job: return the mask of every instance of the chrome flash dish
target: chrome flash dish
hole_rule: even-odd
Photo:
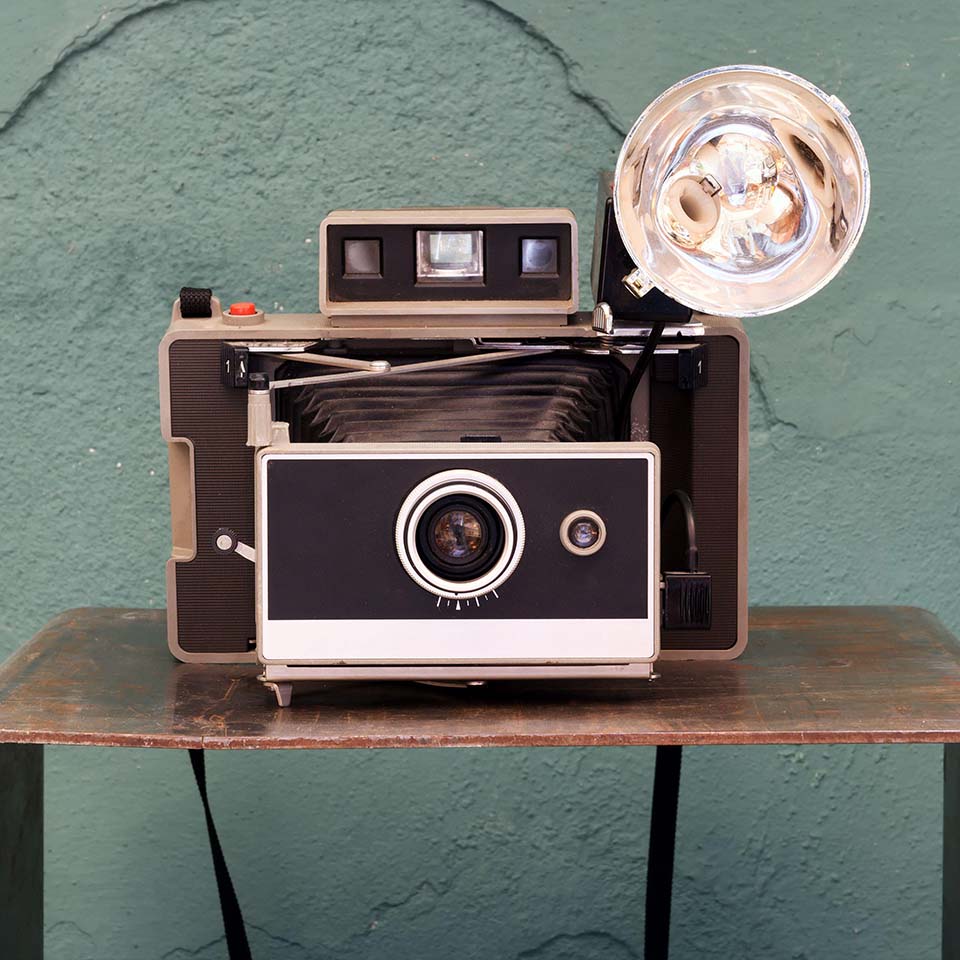
[[[638,296],[656,286],[676,300],[702,313],[748,317],[776,312],[801,302],[828,283],[850,257],[864,229],[869,204],[870,180],[864,148],[843,104],[798,76],[765,66],[728,66],[701,72],[671,87],[646,108],[627,135],[617,163],[614,188],[615,218],[624,243],[637,268],[624,282]]]

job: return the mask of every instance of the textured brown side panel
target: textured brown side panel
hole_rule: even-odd
[[[237,555],[223,557],[213,549],[213,533],[220,527],[232,528],[244,543],[255,543],[253,453],[246,445],[246,392],[223,387],[219,379],[220,340],[183,340],[172,343],[169,352],[171,425],[173,436],[190,438],[194,449],[197,553],[193,560],[176,565],[177,621],[180,647],[188,653],[228,654],[249,652],[255,641],[255,565]]]
[[[701,569],[712,575],[713,597],[712,629],[663,631],[661,641],[662,649],[728,649],[736,645],[738,597],[738,502],[740,367],[740,346],[733,336],[710,336],[701,341],[707,346],[708,384],[693,391],[680,390],[674,383],[676,356],[658,357],[651,389],[650,424],[651,440],[661,448],[661,489],[664,497],[677,487],[688,492],[695,508]],[[680,512],[675,510],[661,531],[663,569],[682,569],[681,557],[684,544]]]

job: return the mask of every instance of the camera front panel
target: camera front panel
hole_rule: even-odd
[[[654,445],[637,443],[459,444],[325,444],[265,448],[257,457],[257,525],[258,653],[263,662],[288,664],[451,663],[627,663],[651,660],[657,655],[658,453]]]

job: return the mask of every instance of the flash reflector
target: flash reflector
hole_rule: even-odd
[[[864,148],[843,103],[798,76],[766,66],[728,66],[701,72],[671,87],[644,110],[627,135],[618,160],[614,186],[614,209],[620,235],[637,269],[624,282],[639,297],[655,286],[677,301],[703,313],[749,317],[776,312],[801,302],[827,284],[850,257],[864,229],[869,204],[870,180]]]

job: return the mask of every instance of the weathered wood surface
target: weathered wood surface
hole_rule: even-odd
[[[960,742],[960,645],[932,614],[909,607],[837,607],[833,608],[758,608],[751,611],[750,642],[742,658],[729,662],[663,662],[657,681],[555,681],[494,683],[482,688],[446,689],[406,683],[339,683],[294,699],[293,707],[283,710],[256,680],[257,667],[175,663],[166,649],[162,611],[90,608],[63,613],[0,668],[0,741],[186,748],[281,748],[894,742]]]
[[[7,960],[43,960],[43,747],[39,745],[0,743],[0,956]]]

